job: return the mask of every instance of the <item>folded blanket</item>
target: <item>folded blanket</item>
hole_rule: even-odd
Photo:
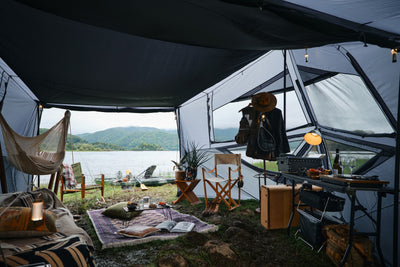
[[[48,263],[52,266],[61,267],[74,267],[95,266],[94,260],[92,252],[85,241],[79,236],[75,235],[67,237],[68,236],[58,233],[50,236],[42,237],[41,241],[36,244],[21,244],[19,247],[14,244],[6,243],[1,244],[3,250],[13,251],[14,253],[6,255],[6,262],[7,266],[18,266],[36,263]],[[0,266],[5,265],[2,257],[0,257]]]

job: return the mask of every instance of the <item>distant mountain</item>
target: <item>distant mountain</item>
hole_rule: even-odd
[[[214,129],[214,137],[216,142],[219,142],[230,141],[234,140],[235,135],[237,134],[238,130],[237,128],[227,128],[225,129]]]
[[[75,135],[72,136],[72,143],[75,151],[87,151],[132,150],[145,151],[178,150],[178,138],[176,130],[166,130],[150,127],[117,127],[91,133],[87,133]],[[227,129],[215,129],[214,134],[216,142],[230,141],[233,140],[237,132],[237,128],[229,128]],[[68,138],[66,148],[67,150],[71,150],[71,138],[69,135]],[[45,131],[47,129],[41,129],[41,132]]]
[[[107,143],[123,147],[128,150],[142,150],[147,147],[147,150],[178,150],[178,137],[176,131],[166,130],[162,130],[157,128],[147,127],[116,127],[93,133],[88,133],[76,135],[90,143],[100,142],[103,143]]]
[[[91,143],[75,135],[70,136],[69,134],[67,137],[66,150],[69,151],[73,150],[74,151],[120,151],[127,150],[126,148],[108,143],[97,142]],[[43,133],[49,129],[45,129],[41,128],[39,133]],[[147,149],[142,149],[145,150]]]

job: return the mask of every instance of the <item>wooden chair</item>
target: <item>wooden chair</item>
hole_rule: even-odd
[[[59,169],[56,173],[51,174],[50,179],[48,186],[48,189],[52,191],[57,195],[58,191],[59,185],[60,182],[63,169],[63,168],[62,164]]]
[[[104,201],[104,174],[101,174],[101,183],[100,185],[94,184],[96,185],[87,185],[85,182],[85,177],[83,173],[82,172],[81,165],[79,162],[71,165],[76,182],[76,183],[75,187],[71,188],[67,188],[66,181],[65,177],[63,172],[61,176],[60,197],[61,201],[63,201],[63,196],[64,194],[75,193],[80,192],[82,200],[86,197],[85,196],[86,191],[96,190],[100,190],[103,201]]]
[[[227,206],[229,210],[231,210],[241,205],[240,204],[241,189],[238,185],[238,201],[233,200],[231,193],[232,189],[238,182],[242,178],[241,169],[241,154],[215,154],[214,156],[215,162],[214,169],[207,171],[202,167],[204,188],[206,208],[206,211],[214,212],[210,210],[209,204],[214,210],[216,212],[221,201],[223,201]],[[232,170],[231,166],[228,167],[228,178],[222,178],[218,173],[218,169],[222,167],[221,165],[232,165],[236,166],[236,168]],[[211,206],[208,202],[207,197],[207,184],[216,192],[216,196],[213,200]],[[214,177],[206,177],[208,173],[215,173]],[[237,177],[233,179],[232,174],[237,172]]]

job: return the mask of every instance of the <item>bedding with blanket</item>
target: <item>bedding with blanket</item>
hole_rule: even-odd
[[[86,232],[75,224],[72,214],[70,212],[57,197],[53,192],[47,189],[41,189],[29,192],[20,192],[4,194],[0,194],[0,212],[1,216],[0,225],[0,245],[6,259],[6,265],[2,256],[0,254],[0,266],[17,266],[26,265],[36,263],[48,263],[52,266],[95,266],[94,260],[92,254],[94,249],[92,241]],[[42,223],[47,225],[42,226],[38,225],[31,225],[28,223],[21,223],[22,220],[29,216],[33,201],[39,195],[44,200],[45,206],[45,219]]]

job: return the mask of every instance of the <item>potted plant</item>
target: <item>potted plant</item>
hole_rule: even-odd
[[[175,166],[173,168],[175,171],[175,179],[178,180],[185,180],[185,176],[186,174],[184,165],[185,163],[186,154],[179,160],[181,161],[177,162],[173,160],[171,160],[174,164]]]
[[[206,151],[202,151],[200,146],[199,148],[194,142],[189,145],[188,146],[188,150],[185,150],[186,162],[186,175],[188,180],[192,180],[196,178],[197,174],[197,170],[199,166],[208,161],[210,157],[208,156]]]

